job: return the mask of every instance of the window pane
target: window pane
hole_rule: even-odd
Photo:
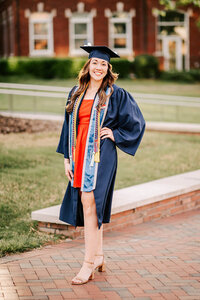
[[[176,26],[174,30],[177,35],[179,35],[182,39],[186,39],[187,37],[187,35],[186,28],[182,26]]]
[[[176,41],[169,41],[169,69],[171,70],[175,70],[176,68]]]
[[[114,33],[117,34],[125,34],[126,32],[126,23],[114,23]]]
[[[166,21],[173,22],[183,22],[184,20],[184,15],[185,14],[174,11],[168,11],[165,16],[159,16],[159,21],[166,22]]]
[[[160,39],[157,40],[157,46],[156,44],[157,47],[156,48],[158,52],[162,52],[162,40]]]
[[[182,26],[159,26],[159,34],[162,35],[177,35],[184,39],[186,39],[187,35],[186,32],[186,28]]]
[[[80,51],[80,46],[84,46],[82,45],[87,44],[87,40],[85,39],[75,39],[75,49],[79,49]]]
[[[75,34],[87,34],[87,24],[85,23],[76,23],[75,26]]]
[[[48,40],[46,39],[42,39],[40,40],[34,40],[34,50],[39,50],[48,49]]]
[[[114,41],[114,48],[126,48],[126,38],[115,38]]]
[[[159,34],[162,35],[174,35],[175,33],[175,26],[159,26]]]
[[[39,35],[40,33],[40,35],[44,34],[48,34],[48,24],[46,23],[34,23],[34,34]]]

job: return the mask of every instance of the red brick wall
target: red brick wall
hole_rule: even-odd
[[[157,219],[159,219],[195,209],[200,208],[200,190],[194,191],[153,203],[149,204],[122,212],[115,214],[111,215],[111,222],[103,225],[104,227],[104,231],[110,231],[119,229],[128,226],[133,226],[142,223]],[[79,236],[83,236],[84,232],[84,227],[77,227],[77,229],[70,225],[54,224],[49,223],[39,222],[39,229],[46,232],[50,233],[54,233],[61,234],[74,238]]]
[[[154,219],[159,219],[165,217],[171,216],[176,214],[188,211],[200,207],[200,190],[195,191],[184,194],[153,203],[142,206],[137,208],[113,215],[112,215],[110,224],[105,224],[105,230],[107,229],[109,231],[116,228],[119,228],[130,225],[135,225],[141,223],[150,221]]]
[[[69,24],[68,19],[64,16],[64,12],[63,10],[58,8],[57,11],[57,15],[58,16],[54,17],[53,23],[54,37],[54,51],[56,55],[57,56],[64,57],[62,56],[67,56],[69,52]]]
[[[72,12],[76,11],[79,0],[61,0],[57,1],[53,0],[25,0],[19,0],[20,8],[19,14],[20,16],[20,23],[19,44],[16,29],[16,1],[6,0],[1,3],[0,13],[6,9],[12,2],[15,14],[15,55],[28,56],[29,52],[28,20],[25,16],[25,9],[28,9],[32,12],[37,11],[37,3],[42,2],[44,3],[44,11],[51,12],[52,9],[56,9],[57,13],[53,20],[54,40],[54,51],[56,56],[67,56],[69,52],[69,29],[68,18],[64,16],[65,9],[70,8]],[[156,19],[152,13],[152,8],[159,7],[158,0],[143,0],[139,1],[135,0],[123,0],[125,12],[135,8],[136,16],[132,18],[133,44],[133,50],[135,55],[145,53],[154,54],[156,49]],[[105,9],[108,8],[112,11],[116,11],[116,4],[120,0],[114,0],[110,1],[104,0],[82,0],[85,4],[85,11],[90,11],[96,7],[97,15],[93,20],[94,38],[94,44],[108,44],[108,20],[105,16]],[[191,67],[198,66],[198,62],[200,65],[200,32],[195,23],[199,15],[200,10],[196,8],[192,7],[194,13],[190,20],[190,47]],[[0,43],[0,56],[3,52],[2,47],[2,43]]]
[[[197,27],[196,22],[198,18],[199,16],[200,18],[200,9],[195,9],[197,10],[193,11],[193,15],[190,18],[190,68],[200,68],[200,28]]]
[[[148,5],[147,24],[148,22],[147,32],[147,36],[148,52],[146,53],[153,54],[154,54],[156,49],[156,23],[157,19],[155,17],[152,12],[152,8],[154,7],[158,7],[158,1],[151,1],[147,0]]]
[[[3,29],[2,20],[3,22],[2,16],[2,12],[6,11],[6,15],[7,23],[8,25],[8,12],[7,8],[11,5],[12,5],[12,0],[6,0],[8,1],[3,1],[0,5],[0,56],[3,56],[4,54],[3,36]],[[9,42],[9,27],[7,28],[8,36],[8,40]],[[9,54],[10,52],[10,46],[8,42],[8,52]]]
[[[1,15],[0,17],[0,56],[3,56],[3,28]]]
[[[68,1],[62,0],[55,2],[55,0],[50,0],[46,1],[42,1],[44,4],[44,11],[51,12],[52,9],[57,9],[57,16],[53,19],[54,37],[54,49],[56,56],[64,56],[68,55],[69,49],[69,28],[68,19],[64,15],[65,9],[70,8],[72,12],[77,10],[77,6],[78,0],[75,1],[71,0]],[[94,44],[108,44],[108,19],[105,15],[105,9],[108,8],[112,11],[116,11],[116,4],[118,0],[107,1],[103,0],[100,1],[96,0],[91,1],[85,0],[85,11],[91,11],[91,9],[96,8],[97,10],[97,16],[93,18]],[[129,12],[131,8],[136,10],[136,17],[132,18],[133,44],[135,55],[145,52],[144,25],[144,20],[145,16],[143,12],[143,7],[141,6],[139,1],[133,0],[134,1],[124,0],[124,10]],[[27,1],[20,0],[20,56],[28,56],[29,54],[28,20],[25,16],[25,9],[28,9],[32,12],[37,11],[37,3],[41,2],[41,0],[25,0]],[[154,17],[152,17],[151,10],[147,6],[148,18],[152,23],[151,27],[149,22],[147,28],[151,30],[151,35],[146,43],[147,45],[151,40],[148,51],[154,51],[154,47],[152,41],[156,40],[153,35],[154,23]],[[8,1],[6,1],[7,5],[8,7]]]
[[[29,23],[28,18],[25,17],[25,9],[29,8],[32,12],[32,6],[35,6],[33,2],[31,1],[22,1],[22,3],[20,2],[20,40],[20,56],[28,56],[29,54]]]

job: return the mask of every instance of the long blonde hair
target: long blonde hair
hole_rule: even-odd
[[[85,90],[86,86],[90,80],[89,67],[89,66],[91,59],[89,59],[80,71],[78,77],[79,82],[79,86],[77,90],[71,97],[70,102],[66,107],[66,112],[71,113],[73,109],[74,104],[77,97]],[[104,105],[106,101],[107,96],[105,91],[108,85],[111,89],[110,97],[113,92],[113,88],[112,86],[117,79],[118,78],[118,74],[113,72],[112,70],[112,66],[109,62],[108,64],[108,69],[107,74],[103,79],[102,83],[98,91],[99,98],[99,102],[97,106],[97,110],[100,111],[102,105]]]

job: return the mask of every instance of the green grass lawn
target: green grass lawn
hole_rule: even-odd
[[[177,95],[200,97],[200,84],[188,84],[151,80],[126,80],[119,80],[116,82],[119,86],[124,88],[132,93],[148,93]],[[151,121],[178,122],[200,123],[199,113],[200,109],[195,107],[179,107],[170,105],[150,104],[139,103],[139,100],[135,97],[136,100],[139,104],[146,120]],[[61,98],[52,98],[25,96],[13,95],[13,110],[19,112],[23,111],[28,112],[52,113],[59,114],[63,114],[66,100]],[[5,77],[0,79],[0,81],[32,84],[49,85],[54,86],[71,87],[76,84],[76,80],[60,80],[56,79],[50,80],[43,80],[30,77]],[[10,95],[6,95],[0,94],[0,110],[6,111],[9,110]]]
[[[117,85],[126,89],[131,92],[149,93],[174,95],[191,96],[196,97],[200,97],[200,83],[177,83],[173,81],[171,82],[164,81],[151,79],[133,79],[135,80],[129,79],[118,79],[116,82]],[[49,85],[54,86],[71,87],[77,83],[77,81],[72,79],[49,79],[47,80],[43,79],[39,79],[28,76],[3,76],[5,77],[0,76],[0,82],[20,83],[27,84],[32,84]]]
[[[68,181],[64,174],[63,156],[55,152],[59,137],[60,132],[50,132],[46,133],[28,134],[27,133],[4,135],[0,135],[0,194],[1,198],[0,207],[0,257],[9,253],[20,252],[43,245],[48,242],[54,242],[60,237],[38,232],[36,223],[31,220],[31,211],[42,208],[61,203]],[[130,156],[118,150],[119,157],[118,168],[115,189],[117,189],[184,172],[191,171],[200,168],[200,149],[199,145],[200,141],[200,136],[150,132],[146,131],[141,145],[135,157]]]
[[[146,103],[138,103],[141,109],[144,116],[145,120],[150,121],[174,122],[193,123],[200,123],[200,119],[199,117],[200,113],[200,109],[195,107],[188,107],[164,105],[154,105]],[[13,110],[16,112],[34,112],[56,114],[60,114],[64,115],[64,108],[66,101],[65,99],[47,98],[42,97],[37,99],[35,103],[33,97],[29,97],[16,95],[15,94],[13,104]],[[9,95],[0,95],[0,111],[5,111],[9,110]]]

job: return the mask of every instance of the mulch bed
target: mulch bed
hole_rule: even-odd
[[[4,134],[15,133],[27,132],[30,133],[40,132],[49,131],[55,131],[60,130],[61,126],[61,122],[57,121],[39,120],[26,119],[10,117],[2,116],[0,114],[0,133]]]

